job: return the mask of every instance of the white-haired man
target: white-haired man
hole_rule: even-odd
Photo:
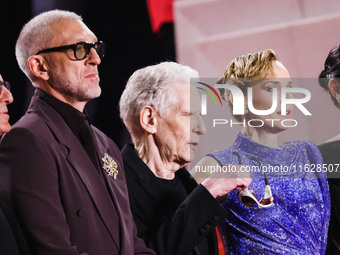
[[[131,208],[137,228],[138,235],[145,240],[147,246],[153,249],[160,255],[218,254],[218,248],[215,228],[225,217],[226,213],[216,199],[235,189],[242,189],[248,186],[251,181],[247,173],[235,173],[207,178],[199,186],[184,167],[193,159],[194,153],[199,143],[199,137],[205,133],[206,128],[200,116],[199,97],[196,89],[190,89],[190,78],[198,78],[198,73],[189,67],[172,62],[165,62],[137,70],[130,78],[120,100],[120,114],[131,135],[134,144],[125,145],[122,152],[129,193]]]

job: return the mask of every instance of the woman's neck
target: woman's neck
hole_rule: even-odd
[[[278,147],[278,141],[277,134],[270,133],[267,131],[260,128],[248,128],[250,127],[246,128],[242,131],[243,134],[251,139],[256,142],[270,147]]]

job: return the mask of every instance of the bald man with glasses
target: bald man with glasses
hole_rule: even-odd
[[[83,23],[81,17],[71,12],[55,10],[43,13],[34,18],[23,27],[16,45],[16,55],[19,66],[30,80],[36,89],[27,113],[13,127],[12,131],[3,137],[0,147],[0,186],[11,204],[15,213],[23,226],[32,254],[57,255],[93,254],[98,255],[129,254],[155,254],[152,250],[146,248],[144,242],[137,237],[129,206],[127,190],[121,155],[117,147],[111,139],[90,124],[84,108],[88,101],[100,95],[98,67],[105,52],[105,44],[97,39],[93,32]]]

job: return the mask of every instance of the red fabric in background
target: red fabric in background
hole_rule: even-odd
[[[151,24],[153,33],[157,33],[159,31],[163,23],[172,22],[174,21],[173,12],[173,1],[175,0],[146,0]]]
[[[217,235],[218,245],[218,254],[221,255],[225,255],[224,247],[223,244],[219,231],[217,227],[215,227],[216,235]]]

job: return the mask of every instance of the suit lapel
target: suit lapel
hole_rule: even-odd
[[[130,170],[134,172],[137,177],[136,181],[146,192],[152,199],[156,204],[162,197],[162,194],[158,191],[152,183],[152,177],[153,173],[137,154],[134,150],[133,144],[126,144],[122,150],[123,159],[125,164],[129,167]]]
[[[94,166],[92,162],[80,144],[77,146],[71,146],[67,159],[70,164],[79,176],[91,197],[94,204],[98,210],[101,217],[118,248],[119,248],[119,231],[116,231],[118,222],[119,222],[117,216],[115,212],[116,210],[114,206],[113,202],[109,194],[103,179],[102,179],[97,170]]]
[[[185,168],[180,168],[176,173],[176,174],[183,184],[186,189],[188,193],[191,193],[198,185],[194,178],[190,174]]]
[[[108,185],[107,186],[111,196],[113,202],[114,202],[118,217],[120,222],[128,222],[132,219],[128,218],[131,216],[126,212],[130,211],[130,207],[129,202],[125,203],[118,202],[124,200],[129,201],[128,194],[125,177],[123,169],[122,160],[120,156],[120,152],[118,148],[116,152],[112,151],[111,148],[106,147],[107,143],[100,142],[100,136],[95,136],[96,141],[95,142],[100,160],[101,160],[101,165],[103,165],[102,159],[105,153],[109,153],[109,156],[113,156],[119,153],[119,158],[114,158],[114,159],[118,166],[118,174],[116,180],[114,177],[110,176],[104,170],[103,176],[106,181]],[[123,224],[120,226],[123,237],[124,234],[131,235],[131,230],[129,224]],[[121,240],[122,244],[128,240]]]
[[[151,170],[147,166],[139,157],[135,152],[132,144],[126,144],[122,150],[122,154],[125,159],[130,159],[123,162],[128,166],[130,170],[134,172],[137,177],[136,181],[140,184],[140,185],[156,203],[162,199],[162,195],[152,182],[152,178],[153,174]],[[188,194],[192,192],[197,186],[197,183],[187,170],[184,168],[180,168],[175,174],[183,184]]]
[[[82,181],[92,199],[94,205],[97,209],[99,214],[103,221],[114,242],[119,250],[119,231],[116,231],[118,222],[118,219],[114,220],[116,210],[113,204],[104,182],[88,155],[78,140],[66,124],[60,115],[56,111],[37,96],[35,95],[29,108],[28,112],[33,112],[39,115],[44,120],[59,142],[68,148],[67,160]]]
[[[108,185],[107,184],[107,189],[115,206],[118,217],[120,221],[124,221],[122,219],[124,211],[120,206],[120,203],[118,203],[122,198],[126,197],[128,200],[126,190],[122,190],[122,187],[125,187],[126,183],[123,172],[123,167],[119,162],[117,159],[112,159],[118,164],[117,171],[118,169],[118,174],[116,179],[115,180],[113,176],[109,176],[107,172],[106,171],[102,169],[100,170],[103,170],[103,177]],[[100,161],[101,169],[102,167],[103,163],[102,159],[106,153],[110,155],[108,156],[113,156],[113,154],[107,146],[107,144],[102,142],[97,135],[94,136],[95,140],[95,145]]]

